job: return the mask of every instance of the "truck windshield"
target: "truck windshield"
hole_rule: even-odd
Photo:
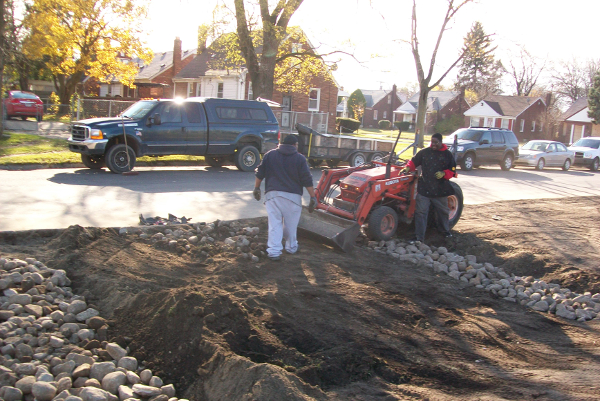
[[[138,101],[125,110],[122,114],[123,117],[128,118],[136,119],[144,117],[157,103],[156,101]]]
[[[482,133],[481,131],[471,130],[464,130],[457,132],[457,138],[459,139],[473,141],[479,141],[481,137]]]
[[[600,145],[600,140],[589,139],[587,138],[582,138],[573,144],[572,146],[584,147],[596,149],[599,149]]]

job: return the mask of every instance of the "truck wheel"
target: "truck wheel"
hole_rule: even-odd
[[[93,156],[82,154],[81,157],[83,164],[88,168],[98,170],[96,169],[100,169],[105,166],[105,160],[103,155],[101,156]]]
[[[327,161],[326,159],[326,164],[331,168],[336,168],[339,164],[339,159],[328,159]]]
[[[135,153],[131,147],[127,146],[127,151],[125,145],[121,144],[118,144],[111,147],[108,151],[105,157],[105,161],[107,166],[112,173],[119,174],[130,171],[134,168],[136,157]],[[129,154],[130,165],[128,165],[127,155],[126,150]]]
[[[600,167],[600,160],[597,156],[593,161],[590,167],[590,170],[593,171],[597,171]]]
[[[387,241],[395,234],[398,226],[398,215],[392,208],[385,206],[381,206],[372,212],[368,220],[368,225],[367,229],[369,237],[378,241],[382,240]]]
[[[309,158],[308,161],[309,166],[315,168],[320,166],[323,162],[323,160],[321,160]]]
[[[206,164],[212,167],[221,167],[224,165],[225,161],[225,157],[205,157],[205,160]]]
[[[453,228],[459,220],[463,210],[463,194],[461,189],[459,185],[451,181],[450,183],[454,190],[454,195],[448,196],[448,205],[450,209],[449,218],[449,227]]]
[[[356,167],[366,163],[366,158],[364,154],[359,152],[354,154],[350,157],[349,163],[351,167]]]
[[[513,156],[510,154],[509,154],[504,157],[504,158],[501,165],[500,164],[501,169],[507,171],[511,169],[512,168],[513,160]]]
[[[253,171],[259,165],[260,161],[260,154],[258,150],[253,146],[249,145],[244,147],[235,155],[235,164],[237,168],[241,171],[248,172]]]
[[[475,162],[475,157],[473,153],[467,153],[462,160],[460,164],[462,170],[469,171],[473,169]]]
[[[376,152],[378,153],[373,153],[373,154],[369,156],[369,162],[376,161],[383,162],[383,160],[385,157],[383,153]]]

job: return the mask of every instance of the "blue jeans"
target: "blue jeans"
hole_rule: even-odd
[[[417,194],[415,216],[415,235],[417,240],[423,241],[425,236],[430,205],[433,205],[436,215],[437,213],[438,230],[445,234],[450,233],[449,220],[449,210],[447,197],[430,198]]]

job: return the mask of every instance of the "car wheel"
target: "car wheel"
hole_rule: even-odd
[[[382,153],[377,152],[369,156],[369,162],[375,161],[382,162],[385,157],[386,156]]]
[[[570,159],[567,158],[564,163],[562,168],[564,171],[568,171],[569,170],[571,166],[571,162]]]
[[[543,170],[545,166],[545,162],[544,158],[540,158],[537,163],[536,168],[538,170]]]
[[[107,166],[112,173],[119,174],[130,171],[134,168],[136,157],[135,153],[131,147],[121,144],[117,144],[112,146],[108,151],[105,157],[105,161]],[[128,162],[127,154],[129,154],[129,160]]]
[[[351,167],[356,167],[366,163],[366,158],[364,154],[359,152],[354,154],[350,157],[349,163]]]
[[[339,164],[340,161],[337,159],[329,159],[325,161],[329,168],[336,168]]]
[[[205,157],[205,163],[212,167],[222,167],[225,161],[225,157]]]
[[[600,165],[600,160],[598,157],[594,159],[591,166],[590,165],[590,170],[593,171],[597,171],[599,169]]]
[[[501,169],[506,171],[512,169],[513,159],[512,155],[508,154],[510,155],[506,155],[503,160],[501,165]]]
[[[382,240],[387,241],[395,234],[398,224],[398,215],[392,208],[385,206],[381,206],[372,212],[368,220],[368,225],[367,229],[369,237],[375,240],[381,241]]]
[[[260,154],[256,147],[249,145],[247,145],[237,152],[235,159],[235,164],[238,170],[246,172],[254,171],[254,169],[261,163]]]
[[[465,155],[460,164],[462,170],[468,171],[472,170],[475,164],[475,158],[474,154],[470,153],[469,153]]]
[[[309,166],[315,168],[320,166],[323,162],[323,160],[321,160],[309,158],[308,161]]]
[[[105,161],[104,156],[93,156],[82,154],[81,157],[83,164],[87,167],[91,169],[100,169],[105,166]]]

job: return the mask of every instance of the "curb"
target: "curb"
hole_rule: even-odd
[[[22,164],[0,165],[0,170],[17,171],[27,171],[41,169],[50,169],[73,168],[88,168],[82,163],[57,163],[55,164]],[[195,167],[208,166],[205,162],[185,161],[174,161],[164,162],[158,161],[156,162],[136,162],[135,167],[167,167],[171,166],[180,167]]]

